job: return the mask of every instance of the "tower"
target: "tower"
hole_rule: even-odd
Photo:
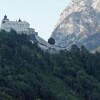
[[[20,18],[19,18],[18,22],[22,22]]]
[[[9,21],[9,20],[5,14],[3,21],[2,19],[2,23],[4,23],[8,21]]]

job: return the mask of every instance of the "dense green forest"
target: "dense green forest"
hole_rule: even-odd
[[[80,49],[75,45],[72,46],[70,51],[60,51],[59,53],[55,54],[49,54],[48,52],[44,52],[38,47],[37,43],[32,44],[30,41],[28,36],[24,34],[18,34],[14,31],[12,29],[12,31],[8,33],[4,31],[0,31],[0,100],[100,100],[100,53],[96,52],[95,54],[90,53],[83,45]]]

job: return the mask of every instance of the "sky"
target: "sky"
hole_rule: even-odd
[[[55,25],[56,25],[57,22],[59,18],[62,11],[66,8],[70,1],[71,0],[0,0],[0,21],[2,20],[5,14],[7,15],[9,20],[14,21],[18,20],[19,18],[23,21],[26,21],[30,23],[31,28],[34,28],[40,37],[41,37],[47,41],[48,39],[51,35]]]

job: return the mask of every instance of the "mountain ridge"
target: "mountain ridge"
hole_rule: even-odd
[[[72,44],[76,44],[78,45],[86,39],[90,37],[91,37],[91,35],[98,33],[100,30],[100,11],[98,10],[98,6],[95,5],[99,4],[96,2],[100,2],[100,0],[72,0],[72,3],[65,9],[61,15],[59,20],[55,27],[54,31],[52,33],[51,37],[55,39],[55,45],[64,47],[69,48],[70,48]],[[86,44],[85,43],[85,42],[81,44],[82,45]],[[90,51],[91,49],[87,47]]]

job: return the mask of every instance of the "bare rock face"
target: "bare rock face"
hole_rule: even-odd
[[[62,47],[69,48],[70,48],[72,44],[77,44],[78,46],[85,45],[89,50],[93,50],[98,47],[100,46],[100,0],[72,0],[68,7],[66,8],[65,9],[61,14],[59,21],[58,21],[52,34],[51,37],[55,39],[55,45]]]

